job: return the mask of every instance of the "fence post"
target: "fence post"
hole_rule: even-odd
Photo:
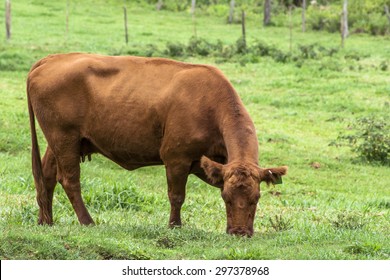
[[[128,31],[127,16],[127,10],[125,6],[123,7],[124,13],[124,20],[125,36],[125,40],[127,46],[128,43]]]
[[[291,55],[292,51],[292,42],[293,38],[292,40],[293,34],[292,34],[293,29],[292,12],[292,5],[289,5],[289,38],[290,36],[289,45],[289,50]]]
[[[192,0],[191,3],[192,3],[191,6],[191,11],[193,24],[193,28],[194,36],[197,37],[196,19],[195,16],[196,4],[196,0]]]
[[[306,30],[306,19],[305,15],[306,9],[306,0],[302,0],[302,32],[305,32]]]
[[[242,10],[242,38],[244,46],[245,50],[246,48],[246,32],[245,19],[246,15],[244,10]]]
[[[271,0],[264,0],[264,14],[263,25],[266,26],[270,24],[271,20]]]
[[[384,7],[385,13],[389,22],[390,25],[390,14],[388,5],[385,4]]]
[[[159,0],[157,4],[156,3],[156,8],[159,12],[163,6],[163,0]]]
[[[348,10],[347,12],[348,1],[346,0],[344,0],[343,5],[342,13],[341,18],[341,46],[344,47],[345,39],[347,38],[348,34]]]
[[[6,36],[7,40],[10,40],[11,36],[11,4],[10,0],[6,0],[5,5],[5,18],[6,32]]]
[[[66,5],[66,31],[65,35],[67,41],[68,38],[69,28],[69,0],[67,0]]]
[[[231,0],[230,3],[230,9],[229,14],[228,23],[231,24],[233,23],[234,15],[235,0]]]

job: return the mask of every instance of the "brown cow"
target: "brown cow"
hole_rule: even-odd
[[[253,235],[253,223],[260,194],[259,183],[263,181],[269,183],[287,172],[287,167],[263,169],[258,166],[258,144],[254,125],[232,85],[219,70],[211,66],[188,64],[160,58],[118,57],[74,53],[49,56],[37,62],[30,71],[27,83],[28,104],[32,137],[32,165],[39,207],[39,224],[52,224],[52,206],[53,192],[57,181],[61,183],[77,215],[79,222],[85,225],[94,223],[83,202],[80,187],[80,161],[94,153],[100,153],[128,170],[151,165],[165,164],[171,210],[169,224],[172,227],[181,225],[180,211],[185,198],[185,188],[188,175],[194,174],[208,183],[221,189],[222,197],[226,204],[228,233],[249,236]],[[41,162],[36,134],[34,114],[49,145]]]

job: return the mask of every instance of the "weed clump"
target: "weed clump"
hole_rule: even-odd
[[[362,117],[352,122],[348,127],[348,130],[352,133],[341,133],[336,140],[330,143],[330,145],[339,146],[349,146],[352,150],[357,153],[360,159],[366,162],[373,163],[378,163],[384,165],[390,165],[390,119],[387,119],[375,117]]]
[[[359,229],[363,227],[368,223],[366,219],[361,214],[355,213],[351,213],[345,212],[347,213],[342,212],[344,213],[339,213],[336,218],[331,221],[332,225],[336,228],[343,229],[348,229],[352,230]]]
[[[275,215],[275,217],[274,218],[270,217],[269,220],[273,229],[278,232],[281,231],[283,231],[291,229],[293,227],[290,219],[288,219],[279,214],[280,215]]]
[[[344,248],[344,252],[355,255],[365,255],[370,257],[373,256],[382,255],[388,257],[389,257],[389,254],[387,254],[380,244],[367,242],[363,243],[361,242],[357,242]]]
[[[156,241],[156,245],[161,248],[172,249],[176,247],[178,245],[176,240],[175,240],[170,237],[166,236],[162,236]]]

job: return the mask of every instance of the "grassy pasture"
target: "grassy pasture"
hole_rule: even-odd
[[[182,210],[183,228],[171,230],[167,228],[169,209],[164,167],[151,167],[128,172],[100,156],[93,156],[93,161],[82,164],[82,188],[85,202],[97,225],[93,227],[81,227],[60,184],[56,189],[53,208],[55,225],[50,227],[36,225],[38,211],[30,164],[30,137],[25,90],[25,80],[29,68],[34,61],[50,53],[78,51],[104,54],[125,53],[141,50],[153,44],[162,52],[169,41],[186,44],[193,33],[191,15],[187,12],[174,13],[165,11],[156,12],[153,7],[128,5],[130,40],[128,47],[124,43],[122,6],[124,1],[71,1],[69,17],[69,33],[65,32],[66,1],[13,1],[13,38],[6,43],[4,31],[0,33],[0,126],[0,259],[390,259],[390,170],[388,166],[370,165],[354,160],[356,156],[347,148],[337,148],[328,144],[348,128],[348,122],[358,117],[376,115],[390,119],[390,38],[354,34],[348,39],[344,50],[338,50],[334,56],[321,56],[298,63],[293,61],[281,63],[270,57],[260,57],[258,63],[219,62],[213,57],[185,57],[179,59],[197,63],[215,64],[229,77],[246,105],[255,124],[260,145],[260,162],[261,166],[288,165],[290,170],[282,185],[274,187],[261,186],[262,194],[255,222],[255,235],[250,239],[225,235],[225,207],[218,190],[205,184],[194,177],[190,177],[187,186],[187,198]],[[225,44],[234,44],[241,34],[241,25],[225,25],[225,18],[200,14],[197,18],[197,35],[212,42],[220,40]],[[248,44],[261,39],[285,52],[289,51],[289,30],[285,28],[261,28],[258,18],[248,17]],[[323,33],[301,33],[298,25],[293,29],[293,52],[297,51],[299,45],[317,44],[329,48],[338,48],[339,35]],[[0,26],[4,26],[4,9],[0,13]],[[40,133],[40,148],[45,148],[44,139]]]

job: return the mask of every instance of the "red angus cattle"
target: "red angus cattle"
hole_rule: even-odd
[[[249,236],[253,235],[253,223],[260,194],[260,181],[272,182],[275,178],[286,173],[286,167],[264,169],[258,166],[258,143],[254,125],[232,85],[220,71],[212,66],[189,64],[161,58],[118,57],[74,53],[68,54],[51,55],[37,62],[28,75],[27,90],[32,140],[32,164],[39,208],[39,224],[52,224],[52,202],[54,188],[57,182],[61,183],[74,209],[81,224],[94,224],[85,206],[80,191],[80,161],[94,153],[100,153],[128,170],[151,165],[165,165],[171,211],[168,225],[181,226],[180,210],[185,199],[185,189],[188,175],[193,174],[212,185],[221,189],[221,194],[226,206],[228,233]],[[48,143],[44,158],[40,158],[35,125],[35,116]]]

